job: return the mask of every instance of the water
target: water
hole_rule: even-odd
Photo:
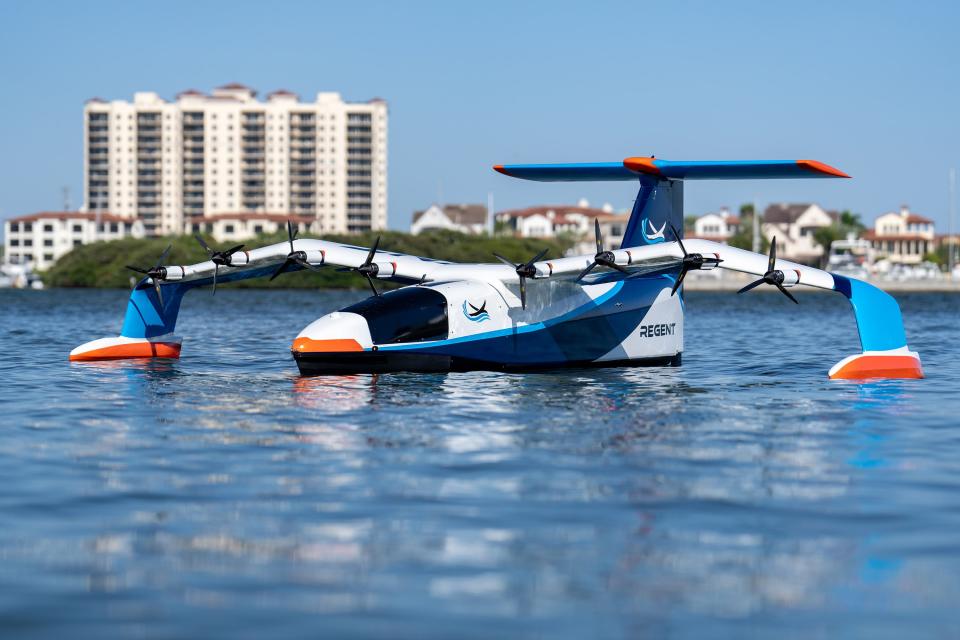
[[[490,373],[299,378],[288,351],[291,340],[311,319],[365,295],[361,292],[236,291],[224,287],[214,298],[197,291],[186,299],[178,332],[186,337],[181,361],[69,364],[66,353],[79,343],[118,332],[126,295],[121,291],[0,291],[0,636],[184,637],[635,637],[639,636],[942,637],[960,634],[960,428],[958,321],[960,296],[901,295],[911,347],[921,352],[928,380],[859,384],[827,381],[826,369],[858,348],[852,314],[841,296],[803,293],[799,308],[774,295],[689,294],[685,361],[681,368],[587,370],[521,375]]]

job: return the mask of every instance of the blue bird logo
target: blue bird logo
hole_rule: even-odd
[[[481,322],[489,320],[489,315],[486,310],[486,300],[484,300],[481,306],[477,307],[465,300],[463,303],[462,308],[464,315],[467,319],[473,322]],[[468,304],[472,311],[468,311]]]

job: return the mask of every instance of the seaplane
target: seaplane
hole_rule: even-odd
[[[777,258],[775,238],[766,256],[708,240],[683,238],[683,186],[689,180],[735,179],[850,178],[846,173],[815,160],[731,161],[670,161],[650,156],[603,163],[498,165],[493,168],[504,176],[533,181],[628,181],[640,187],[619,248],[607,247],[595,223],[595,253],[575,256],[546,256],[544,251],[519,264],[495,254],[490,263],[454,263],[392,252],[378,246],[362,247],[297,236],[297,229],[288,222],[285,242],[248,250],[243,245],[214,250],[200,239],[210,259],[193,265],[166,264],[167,252],[150,268],[130,267],[144,276],[131,292],[119,336],[99,339],[74,348],[70,361],[140,358],[179,358],[183,339],[174,333],[184,293],[195,288],[253,278],[274,278],[299,271],[335,268],[354,272],[368,281],[372,296],[312,321],[291,342],[291,353],[302,375],[396,372],[442,372],[475,370],[524,371],[577,367],[680,366],[684,347],[684,279],[691,270],[729,269],[756,277],[739,292],[771,286],[795,303],[794,289],[801,286],[837,292],[850,301],[857,324],[862,349],[830,367],[828,378],[850,380],[923,378],[920,356],[908,347],[899,305],[892,296],[866,282]],[[378,281],[392,281],[404,285],[385,292]]]

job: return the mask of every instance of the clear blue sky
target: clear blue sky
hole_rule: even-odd
[[[861,213],[866,221],[905,202],[947,227],[947,168],[960,165],[960,2],[493,2],[128,2],[28,2],[5,0],[0,6],[0,145],[0,218],[61,206],[61,186],[70,185],[75,207],[82,196],[82,106],[87,98],[130,99],[136,90],[153,90],[168,98],[188,87],[204,90],[235,80],[265,92],[282,87],[311,98],[318,90],[337,90],[351,101],[380,96],[390,101],[389,212],[391,227],[406,228],[412,211],[436,201],[441,184],[444,201],[483,201],[493,191],[497,209],[586,198],[626,208],[636,190],[625,183],[558,185],[517,182],[490,171],[492,163],[612,161],[634,154],[673,159],[814,158],[852,173],[854,180],[699,183],[686,187],[686,212],[699,213],[747,201],[812,201]]]

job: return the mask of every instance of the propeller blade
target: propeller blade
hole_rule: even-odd
[[[205,251],[211,256],[215,253],[214,252],[203,239],[199,234],[194,234],[195,238]]]
[[[578,276],[575,281],[579,281],[591,272],[598,264],[595,260],[583,270]]]
[[[685,258],[687,252],[683,243],[680,235],[676,228],[673,224],[670,224],[671,231],[672,231],[679,246]]]
[[[169,244],[160,256],[154,268],[162,266],[167,257],[171,250],[173,244]]]
[[[314,271],[319,271],[321,268],[318,266],[310,264],[308,261],[298,258],[293,261],[297,264],[309,270]]]
[[[531,267],[534,263],[538,261],[547,253],[549,249],[545,248],[540,252],[525,265],[527,267]]]
[[[240,244],[233,247],[223,252],[225,255],[229,256],[241,250],[245,246],[244,244]]]
[[[375,241],[368,254],[364,264],[371,264],[378,248],[379,243],[381,238],[382,237],[378,235]]]
[[[671,295],[672,297],[677,291],[682,284],[683,281],[688,270],[684,266],[680,271],[676,280],[672,288]]]
[[[272,281],[282,273],[285,271],[290,261],[291,260],[287,259],[278,267],[271,276],[268,281]]]
[[[368,282],[373,292],[374,296],[379,297],[380,295],[375,285],[372,277],[369,274],[365,273],[363,274]]]
[[[751,290],[756,287],[760,285],[765,283],[765,280],[761,278],[761,279],[755,281],[742,288],[738,292],[738,294],[741,294]]]
[[[145,275],[149,273],[148,270],[145,270],[141,268],[129,265],[126,265],[125,268]]]
[[[521,301],[522,309],[525,310],[526,302],[526,279],[524,276],[520,276],[520,285]]]
[[[153,278],[153,282],[156,294],[158,298],[160,305],[161,316],[165,305],[163,298],[159,281],[155,278]]]
[[[294,246],[293,242],[295,238],[295,234],[292,223],[288,218],[287,223],[288,239],[290,246],[290,253],[294,253]]]
[[[597,218],[595,218],[595,232],[596,248],[598,254],[603,252],[603,245],[601,231],[599,222]]]
[[[492,253],[498,260],[512,268],[516,268],[518,266],[502,256],[496,253]]]
[[[768,267],[767,271],[773,271],[775,267],[776,255],[776,237],[774,236],[771,242],[769,258],[768,263]]]
[[[220,265],[215,263],[215,269],[213,277],[213,284],[212,295],[216,296],[215,295],[217,286],[217,279],[219,266]]]
[[[800,304],[796,299],[783,285],[778,283],[776,286],[780,291],[796,304]]]

